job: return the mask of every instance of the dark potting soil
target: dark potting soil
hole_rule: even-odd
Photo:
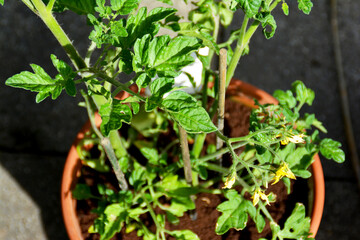
[[[166,222],[166,229],[171,230],[189,229],[197,234],[201,240],[256,240],[263,237],[267,238],[271,237],[271,231],[268,219],[266,225],[262,233],[258,233],[254,222],[249,218],[247,226],[244,230],[240,231],[232,230],[221,236],[215,234],[215,227],[218,217],[222,214],[215,208],[226,199],[221,195],[217,195],[205,193],[201,193],[196,196],[195,205],[196,203],[196,220],[192,220],[187,212],[181,217],[178,226]],[[308,188],[307,181],[299,179],[292,184],[292,189],[297,189],[287,196],[287,189],[281,181],[274,185],[270,185],[266,193],[272,192],[276,194],[277,198],[276,202],[267,207],[273,219],[282,226],[285,220],[291,213],[297,201],[307,204],[308,198]],[[226,136],[233,137],[243,136],[248,133],[249,123],[249,118],[251,109],[233,101],[227,100],[226,105],[225,123],[224,132]],[[97,217],[97,214],[90,211],[98,206],[96,200],[79,200],[77,203],[77,213],[84,240],[96,240],[101,238],[98,234],[91,234],[87,232],[89,228]],[[118,190],[116,179],[112,173],[99,173],[88,167],[82,167],[79,183],[85,183],[95,189],[98,184],[103,184],[114,190]],[[123,227],[121,232],[112,238],[114,240],[141,240],[142,238],[137,236],[135,231],[125,235],[125,227]],[[155,228],[150,216],[144,215],[142,220],[147,227],[154,232]],[[209,135],[206,142],[211,143],[215,142],[215,135]],[[167,236],[167,240],[176,240],[172,236]],[[156,208],[157,214],[162,211]],[[228,157],[224,162],[232,160]],[[250,195],[246,196],[250,200]]]

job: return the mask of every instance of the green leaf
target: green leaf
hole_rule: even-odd
[[[202,40],[204,45],[215,51],[218,55],[219,53],[219,47],[216,43],[213,37],[208,32],[203,30],[198,26],[190,22],[183,22],[178,24],[179,28],[179,34],[186,35],[186,36],[195,37]]]
[[[129,36],[125,38],[122,38],[122,42],[123,48],[130,48],[135,41],[145,35],[150,34],[151,36],[155,36],[159,30],[160,26],[158,22],[175,13],[178,10],[171,8],[165,8],[161,7],[151,10],[147,16],[147,7],[143,7],[134,15],[130,15],[127,21],[126,28]]]
[[[124,51],[123,49],[119,55],[119,72],[123,72],[127,74],[129,74],[133,72],[132,61],[133,63],[133,56],[131,51],[124,49]]]
[[[255,16],[258,12],[260,8],[262,1],[263,0],[236,0],[237,3],[238,1],[239,6],[244,12],[247,16],[249,18],[251,18]]]
[[[257,213],[254,219],[253,219],[256,224],[257,231],[260,233],[262,232],[266,224],[265,218],[259,213],[261,212],[257,212]]]
[[[130,123],[132,118],[132,113],[130,108],[128,105],[124,104],[119,100],[115,99],[111,99],[113,100],[101,106],[99,113],[102,119],[102,122],[100,128],[102,133],[106,136],[108,136],[111,130],[117,130],[121,128],[122,124],[122,122]]]
[[[106,217],[104,232],[104,233],[101,234],[100,240],[108,240],[112,238],[116,233],[120,232],[128,214],[122,203],[116,203],[110,205],[106,207],[104,213]]]
[[[162,104],[166,109],[167,110],[173,112],[179,112],[181,109],[186,108],[193,107],[197,107],[197,103],[196,99],[189,94],[185,92],[181,91],[173,91],[163,100]]]
[[[144,155],[146,159],[148,159],[150,164],[158,165],[159,157],[159,156],[158,152],[156,148],[145,147],[141,147],[143,148],[140,148],[140,152]]]
[[[299,10],[303,11],[303,13],[308,14],[310,14],[311,10],[313,6],[313,2],[312,4],[311,0],[298,0],[298,6]]]
[[[3,7],[4,3],[4,0],[0,0],[0,3]]]
[[[282,9],[284,14],[287,16],[289,15],[289,7],[287,3],[285,2],[283,2],[282,5]]]
[[[253,17],[260,22],[263,28],[263,32],[264,36],[268,39],[272,38],[275,33],[277,26],[276,22],[273,16],[270,12],[261,12],[255,15],[257,16]],[[272,29],[270,31],[266,30],[267,26],[268,26]]]
[[[151,67],[155,67],[158,71],[161,70],[165,71],[166,70],[173,70],[175,65],[177,70],[193,62],[195,60],[189,56],[190,53],[196,50],[201,46],[200,42],[197,38],[184,36],[180,36],[171,40],[169,44],[161,49],[156,56],[153,62],[149,62]]]
[[[231,22],[232,22],[234,13],[227,7],[226,8],[226,4],[220,4],[219,9],[220,21],[222,25],[226,28],[229,26],[230,26]]]
[[[234,190],[228,190],[225,195],[228,200],[218,205],[217,210],[223,213],[218,219],[216,226],[215,232],[220,235],[226,233],[229,229],[233,228],[237,230],[241,230],[245,228],[248,220],[248,213],[251,217],[256,215],[256,209],[250,201],[246,200]]]
[[[193,232],[189,230],[175,230],[168,233],[172,236],[175,237],[176,240],[200,240],[200,238]]]
[[[303,204],[297,203],[293,211],[290,216],[286,221],[282,230],[278,230],[281,228],[278,226],[272,226],[273,234],[274,235],[275,235],[281,239],[308,239],[310,228],[310,218],[306,217],[306,213],[305,208]],[[275,229],[275,234],[274,232]]]
[[[146,173],[146,169],[142,166],[139,164],[135,162],[134,165],[134,169],[131,173],[130,177],[129,178],[129,182],[133,187],[134,185],[135,190],[141,189],[140,188],[144,183],[145,185]]]
[[[313,101],[315,97],[315,95],[314,91],[309,88],[307,88],[303,82],[299,80],[296,80],[292,85],[292,92],[296,94],[296,99],[302,104],[306,103],[311,106]]]
[[[112,10],[117,12],[122,15],[126,15],[130,13],[136,8],[137,8],[138,4],[140,0],[111,0],[111,6]]]
[[[96,198],[91,192],[91,190],[89,186],[85,184],[76,184],[75,189],[72,190],[72,197],[75,199],[79,200],[83,200],[92,198]]]
[[[209,133],[213,132],[217,130],[216,126],[213,124],[206,110],[200,106],[195,105],[197,106],[190,107],[186,107],[182,108],[177,112],[171,112],[170,114],[178,124],[180,124],[187,132],[192,133],[199,133],[203,132],[205,133]]]
[[[149,84],[151,81],[151,80],[147,74],[145,73],[140,74],[138,77],[137,77],[135,81],[137,86],[138,86],[139,90],[142,88],[146,88]]]
[[[285,92],[281,90],[275,90],[275,91],[273,94],[274,97],[278,100],[280,105],[286,106],[291,109],[295,107],[297,102],[296,101],[295,97],[294,97],[292,92],[289,90],[288,90]]]
[[[345,161],[345,154],[343,150],[341,148],[340,150],[341,144],[341,143],[328,138],[324,138],[320,143],[320,151],[323,156],[328,159],[332,159],[338,163],[341,163]]]
[[[173,78],[169,78],[161,77],[163,78],[158,78],[153,81],[150,85],[150,90],[153,96],[158,97],[162,97],[163,95],[171,90],[174,83],[175,82]]]
[[[64,81],[64,86],[66,91],[68,95],[73,96],[75,96],[77,92],[75,84],[75,82],[73,81],[76,76],[76,74],[73,70],[68,64],[63,61],[58,59],[55,55],[52,54],[51,57],[52,62],[54,66],[58,71],[62,78],[61,80]]]
[[[51,95],[53,99],[56,99],[60,94],[63,88],[60,82],[56,79],[52,79],[44,70],[44,69],[37,65],[31,64],[32,70],[33,68],[34,73],[26,71],[20,73],[13,76],[6,80],[6,85],[11,87],[20,88],[34,92],[38,92],[39,93],[36,98],[37,104],[43,100],[47,97]]]
[[[134,71],[137,72],[141,71],[144,69],[142,67],[146,65],[148,63],[149,59],[148,53],[149,54],[148,50],[151,37],[151,35],[150,34],[146,34],[140,39],[136,40],[135,45],[134,43],[134,48],[133,67]]]
[[[75,0],[77,1],[71,0],[57,0],[54,7],[55,7],[54,11],[61,12],[65,10],[70,10],[78,14],[83,14],[94,13],[95,11],[96,4],[96,0]],[[48,3],[50,1],[48,0],[44,2]]]

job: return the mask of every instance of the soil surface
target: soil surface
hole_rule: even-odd
[[[271,238],[271,231],[268,220],[262,233],[258,233],[254,222],[250,218],[246,230],[238,231],[233,229],[221,236],[215,234],[215,227],[218,217],[222,214],[216,208],[225,198],[221,195],[216,195],[205,193],[201,193],[196,196],[196,220],[192,220],[187,212],[180,218],[180,222],[177,226],[166,222],[166,228],[172,230],[189,229],[197,234],[201,240],[255,240],[262,237]],[[281,225],[284,221],[291,213],[295,205],[295,199],[300,202],[307,203],[307,194],[308,196],[307,182],[303,180],[297,180],[293,187],[296,191],[287,196],[287,189],[281,181],[278,184],[269,186],[267,193],[272,192],[276,194],[278,201],[267,207],[273,219]],[[226,108],[224,134],[230,137],[243,136],[248,133],[249,123],[249,118],[251,109],[233,101],[226,100]],[[84,240],[96,240],[101,238],[98,234],[91,234],[87,232],[89,228],[97,217],[97,214],[91,212],[91,210],[97,207],[96,201],[90,200],[77,201],[77,213],[83,234]],[[87,167],[83,167],[79,182],[84,183],[95,188],[97,184],[104,184],[108,187],[117,190],[116,179],[112,173],[105,174],[97,172]],[[141,240],[142,238],[138,237],[134,231],[126,235],[123,227],[122,232],[114,236],[112,240]],[[150,230],[155,230],[154,225],[151,221],[149,216],[145,215],[143,220]],[[211,143],[215,142],[215,136],[210,134],[207,138],[207,143]],[[230,164],[230,157],[224,157],[224,163]],[[167,240],[175,240],[171,236],[167,236]],[[249,199],[251,196],[244,196]],[[160,209],[155,211],[161,212]]]

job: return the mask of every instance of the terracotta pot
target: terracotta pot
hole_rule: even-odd
[[[71,189],[74,189],[80,172],[81,164],[76,149],[76,147],[79,142],[91,128],[90,122],[87,122],[80,131],[70,149],[67,157],[63,173],[61,189],[61,200],[62,210],[65,226],[70,240],[83,240],[76,212],[76,201],[72,197]],[[314,163],[311,165],[312,177],[310,181],[310,185],[313,186],[310,193],[313,197],[313,202],[310,207],[311,213],[311,221],[310,232],[312,233],[311,237],[315,237],[320,224],[323,212],[325,193],[324,177],[321,163],[318,155],[314,155]],[[234,79],[228,89],[228,93],[233,96],[231,98],[244,104],[250,107],[254,107],[254,102],[253,98],[256,98],[261,104],[270,103],[278,104],[277,100],[267,93],[247,83]],[[97,115],[95,120],[97,125],[99,126],[101,122],[101,118]],[[125,94],[123,97],[129,96]]]

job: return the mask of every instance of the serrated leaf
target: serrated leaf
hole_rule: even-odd
[[[292,92],[296,94],[296,98],[299,102],[303,104],[306,103],[311,106],[313,101],[315,97],[315,95],[314,91],[309,88],[307,88],[303,82],[299,80],[296,80],[292,85]]]
[[[203,132],[205,133],[209,133],[213,132],[217,130],[216,126],[213,124],[206,110],[200,106],[195,106],[197,107],[191,107],[181,108],[178,112],[174,112],[170,113],[170,114],[178,124],[188,132],[191,133],[199,133]]]
[[[255,15],[257,16],[253,17],[260,22],[263,28],[263,33],[265,37],[265,38],[269,39],[272,38],[275,33],[277,26],[276,22],[273,16],[270,12],[261,12]],[[270,31],[266,30],[267,26],[268,26],[272,29]]]
[[[259,213],[261,212],[258,212],[255,217],[254,219],[253,219],[256,224],[257,231],[260,233],[262,232],[266,224],[265,218]]]
[[[339,148],[342,146],[341,143],[328,138],[324,138],[320,143],[320,151],[323,156],[328,159],[332,159],[338,163],[341,163],[345,161],[345,154],[343,150]]]
[[[305,208],[303,204],[297,203],[293,211],[290,216],[286,221],[282,230],[279,230],[279,226],[274,227],[276,226],[271,227],[276,231],[273,231],[273,235],[275,235],[281,239],[308,239],[310,228],[310,218],[306,217],[306,213]]]
[[[142,147],[141,146],[140,151],[149,162],[151,164],[158,165],[159,157],[159,156],[158,152],[156,148],[144,147]]]
[[[200,240],[200,238],[193,232],[189,230],[175,230],[168,233],[172,236],[175,237],[176,240]]]
[[[311,10],[313,6],[313,4],[311,0],[298,0],[298,6],[299,10],[303,11],[303,13],[308,14],[310,14]]]
[[[100,240],[108,240],[112,238],[116,233],[120,232],[128,214],[122,203],[116,203],[110,205],[106,207],[104,213],[106,217],[104,232],[101,235]]]
[[[130,123],[132,118],[132,114],[131,110],[129,106],[125,104],[122,104],[120,100],[114,99],[112,99],[112,101],[105,104],[101,106],[99,113],[102,119],[102,122],[100,128],[102,133],[106,136],[108,136],[111,130],[117,130],[121,128],[122,124],[122,122]]]
[[[136,9],[140,0],[112,0],[110,1],[112,10],[117,12],[122,15],[126,15],[130,13],[135,9]]]
[[[144,35],[141,39],[137,39],[134,45],[134,49],[133,66],[134,71],[137,72],[141,71],[144,69],[142,67],[149,63],[149,51],[147,50],[149,47],[151,36],[150,34],[146,34],[148,35]]]
[[[178,70],[187,65],[195,61],[189,54],[197,49],[201,46],[200,42],[201,41],[194,37],[178,36],[170,41],[168,45],[164,46],[156,55],[154,62],[149,62],[149,66],[153,68],[157,69],[157,71],[165,71]]]
[[[134,42],[138,39],[147,34],[150,34],[151,36],[155,36],[159,30],[160,26],[158,22],[175,13],[178,10],[171,8],[165,8],[161,7],[151,10],[147,16],[147,7],[141,7],[135,15],[130,15],[127,21],[126,28],[129,35],[128,37],[122,39],[121,41],[124,48],[130,48]]]
[[[26,71],[20,73],[13,76],[6,80],[5,84],[12,87],[26,89],[24,90],[29,90],[33,92],[37,92],[39,93],[36,97],[36,102],[40,102],[44,100],[48,96],[52,95],[52,99],[56,99],[61,93],[63,88],[62,84],[56,79],[52,79],[44,70],[44,69],[37,65],[31,64],[32,70],[33,68],[34,73]]]
[[[175,92],[171,92],[163,101],[162,104],[166,109],[167,110],[173,112],[177,112],[181,110],[183,108],[193,107],[197,107],[197,103],[196,99],[189,94],[185,92],[181,91],[173,91]]]
[[[123,72],[127,74],[129,74],[133,72],[132,61],[133,63],[133,56],[131,51],[124,49],[124,51],[123,49],[119,55],[119,62],[118,66],[119,68],[119,72]]]
[[[260,8],[262,1],[263,0],[236,0],[239,4],[240,7],[244,12],[247,16],[249,18],[251,18],[255,16],[258,12]]]
[[[178,24],[179,30],[179,34],[181,34],[192,37],[195,37],[202,40],[204,45],[215,51],[218,55],[219,53],[219,47],[216,43],[214,39],[208,32],[204,31],[198,26],[190,22],[183,22]]]
[[[226,28],[230,25],[233,19],[233,11],[226,7],[226,4],[220,4],[219,9],[220,21],[222,25]]]
[[[151,80],[147,74],[145,73],[140,74],[138,77],[137,77],[135,81],[137,86],[138,86],[139,90],[142,88],[146,88],[149,84],[151,81]]]
[[[62,79],[59,80],[65,82],[63,83],[66,91],[68,95],[73,96],[75,96],[77,92],[75,84],[76,83],[72,80],[75,78],[76,74],[73,70],[68,64],[63,61],[58,59],[55,55],[52,54],[51,57],[52,62],[54,66],[58,71],[62,78]]]
[[[218,219],[216,226],[215,232],[219,235],[221,235],[225,233],[232,228],[237,230],[241,230],[245,228],[248,220],[248,214],[252,216],[256,216],[256,209],[250,201],[246,200],[234,190],[229,190],[225,195],[228,200],[218,205],[217,210],[223,213]]]
[[[169,78],[161,77],[163,78],[158,78],[153,81],[150,85],[150,90],[152,94],[152,96],[158,99],[162,98],[164,94],[168,93],[171,89],[172,91],[172,86],[174,85],[175,81],[173,78]]]
[[[285,91],[287,92],[280,90],[275,90],[275,91],[273,94],[274,97],[278,100],[280,105],[282,105],[286,106],[291,109],[296,106],[296,100],[293,94],[290,90]]]

